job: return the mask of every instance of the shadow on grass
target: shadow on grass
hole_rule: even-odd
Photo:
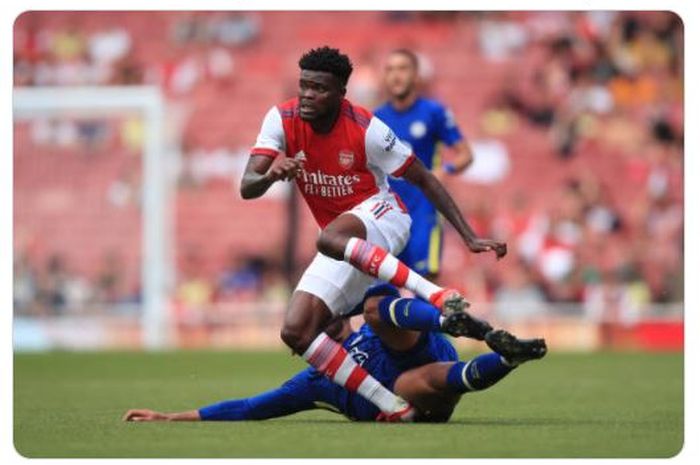
[[[596,426],[609,425],[613,423],[621,425],[640,425],[647,422],[641,421],[616,421],[612,422],[608,419],[602,419],[598,420],[592,419],[560,418],[474,418],[470,419],[455,419],[448,422],[451,424],[482,426],[583,426]]]
[[[584,426],[606,426],[612,423],[625,426],[643,425],[648,422],[642,421],[613,421],[603,419],[599,420],[567,418],[475,418],[467,419],[462,418],[458,419],[453,419],[446,423],[418,423],[421,425],[438,425],[487,426],[523,427],[540,426],[554,426],[558,427],[565,426],[577,427]],[[268,422],[280,422],[302,424],[340,424],[344,423],[361,424],[373,424],[376,422],[359,422],[351,421],[340,417],[336,419],[315,419],[289,418],[265,421]]]

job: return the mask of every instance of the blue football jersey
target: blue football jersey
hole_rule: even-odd
[[[435,362],[453,362],[459,360],[456,350],[445,336],[438,332],[424,332],[416,346],[406,352],[392,352],[382,343],[379,337],[367,324],[363,324],[357,332],[353,332],[342,345],[357,363],[389,390],[393,390],[394,384],[401,374],[411,369]],[[377,407],[356,392],[352,392],[333,382],[327,376],[310,367],[294,377],[294,393],[298,392],[300,397],[305,397],[313,400],[317,407],[329,408],[356,420],[369,421],[376,419],[380,412]]]
[[[402,111],[398,111],[388,102],[376,109],[374,114],[392,129],[399,139],[411,147],[418,158],[431,170],[441,164],[438,153],[437,146],[440,141],[449,147],[464,139],[454,120],[452,113],[444,106],[435,100],[419,97],[411,107]],[[389,182],[393,190],[398,193],[411,212],[416,207],[428,201],[419,189],[401,179],[390,178]]]

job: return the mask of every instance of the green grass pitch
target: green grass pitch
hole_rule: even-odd
[[[220,423],[122,423],[119,418],[127,408],[138,407],[170,411],[194,408],[222,399],[251,395],[279,384],[304,365],[300,359],[281,352],[167,352],[163,353],[73,353],[19,354],[14,356],[14,443],[19,452],[28,457],[621,457],[668,457],[678,453],[683,444],[683,359],[681,354],[606,353],[588,354],[549,354],[544,360],[524,365],[490,390],[464,396],[450,423],[437,425],[353,423],[331,412],[315,411],[263,422]]]

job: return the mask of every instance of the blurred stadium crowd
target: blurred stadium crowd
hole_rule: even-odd
[[[420,53],[425,90],[451,106],[478,159],[465,177],[442,176],[479,234],[506,239],[511,252],[504,262],[469,254],[448,226],[444,246],[442,282],[463,289],[473,302],[486,302],[502,318],[536,315],[546,302],[581,302],[589,315],[618,317],[643,312],[649,303],[683,301],[683,25],[677,16],[664,12],[597,12],[452,12],[256,13],[241,12],[95,13],[24,13],[15,23],[14,86],[159,85],[166,96],[178,178],[175,206],[176,276],[174,300],[180,308],[205,308],[213,302],[286,301],[292,281],[282,270],[286,205],[284,187],[259,202],[242,203],[237,194],[237,181],[266,108],[295,93],[296,59],[303,50],[327,42],[349,52],[355,64],[348,98],[371,108],[382,101],[381,64],[385,52],[401,45]],[[137,115],[114,119],[82,117],[46,118],[15,124],[15,260],[14,303],[18,314],[53,314],[139,301],[139,225],[140,153],[144,133]],[[315,227],[304,212],[297,273],[311,257]]]

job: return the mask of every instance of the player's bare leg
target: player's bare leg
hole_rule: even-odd
[[[444,422],[449,419],[461,397],[462,393],[454,391],[447,383],[448,374],[455,362],[437,362],[412,369],[400,375],[394,386],[394,391],[415,406],[419,413],[417,420],[433,422]]]
[[[286,312],[281,332],[281,337],[285,344],[297,354],[302,355],[306,349],[310,346],[312,341],[317,337],[332,319],[332,314],[323,301],[317,297],[304,291],[295,291],[292,296]]]
[[[332,313],[321,299],[314,295],[303,291],[295,291],[288,307],[281,332],[281,338],[296,354],[303,355],[315,338],[319,335],[332,319]],[[353,216],[358,221],[346,224],[340,223],[341,228],[358,237],[367,237],[364,225],[360,220]],[[337,235],[332,233],[324,237],[336,240]],[[337,220],[328,225],[326,229],[332,226]],[[348,215],[341,215],[341,218]]]

